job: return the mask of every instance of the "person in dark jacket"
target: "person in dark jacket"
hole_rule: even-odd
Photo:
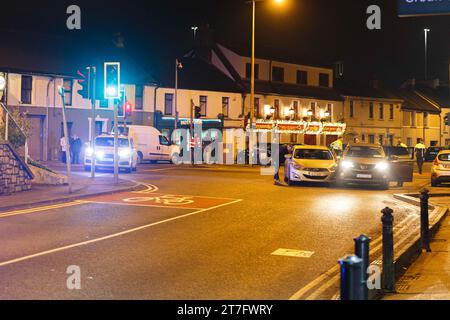
[[[81,150],[82,144],[82,142],[80,138],[76,135],[74,135],[71,140],[70,142],[72,158],[72,164],[79,164],[79,155]]]

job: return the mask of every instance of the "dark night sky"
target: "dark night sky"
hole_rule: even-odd
[[[285,0],[290,3],[284,8],[276,8],[268,1],[257,5],[257,51],[263,55],[272,55],[276,58],[298,57],[298,63],[311,61],[329,64],[337,60],[345,60],[347,73],[353,77],[366,78],[377,77],[385,81],[402,80],[410,76],[423,77],[424,41],[423,28],[428,27],[432,29],[430,40],[430,74],[447,78],[450,42],[450,16],[411,18],[397,18],[395,0]],[[66,50],[73,53],[75,48],[80,62],[102,52],[103,44],[110,44],[113,33],[121,32],[125,38],[127,55],[137,61],[137,65],[160,72],[174,57],[187,51],[192,46],[192,35],[191,26],[209,23],[215,30],[216,39],[227,46],[250,49],[251,7],[243,0],[194,0],[184,1],[164,0],[92,1],[41,0],[25,2],[13,1],[1,5],[3,13],[0,22],[0,31],[16,32],[36,40],[45,34],[45,46],[56,52]],[[77,3],[82,9],[82,31],[69,31],[65,28],[66,6]],[[379,4],[382,9],[382,31],[370,31],[365,27],[367,16],[365,12],[369,4]],[[9,37],[2,37],[0,49],[5,46],[11,48],[16,45],[8,42]]]

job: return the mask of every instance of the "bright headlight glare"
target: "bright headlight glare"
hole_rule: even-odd
[[[345,169],[353,168],[354,166],[353,162],[349,161],[343,161],[342,163],[342,167]]]
[[[97,151],[96,153],[96,157],[102,159],[104,156],[105,155],[103,151]]]
[[[129,149],[124,149],[119,151],[119,155],[121,158],[125,158],[130,156],[131,154],[131,150]]]
[[[93,154],[93,149],[91,147],[87,147],[89,148],[86,148],[86,155],[88,156],[92,156]]]
[[[384,171],[388,169],[389,167],[388,163],[384,162],[381,162],[377,164],[376,167],[377,170]]]

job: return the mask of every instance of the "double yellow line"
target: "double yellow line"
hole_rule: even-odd
[[[80,201],[71,201],[73,202],[63,203],[57,204],[31,208],[0,213],[0,218],[8,217],[18,215],[30,214],[49,210],[62,208],[76,206],[81,205],[84,203]]]

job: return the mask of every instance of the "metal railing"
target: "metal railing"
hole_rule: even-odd
[[[0,132],[0,138],[2,134],[3,135],[3,139],[6,141],[10,142],[10,125],[12,125],[16,127],[24,138],[24,157],[25,163],[28,163],[29,156],[28,143],[28,138],[24,131],[11,114],[10,112],[2,102],[0,102],[0,106],[3,111],[4,111],[5,115],[4,124],[5,124],[5,128],[4,132]]]

